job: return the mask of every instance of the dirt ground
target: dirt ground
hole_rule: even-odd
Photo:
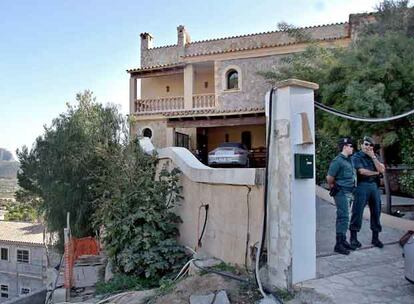
[[[232,304],[248,304],[255,303],[260,297],[260,293],[257,291],[255,286],[244,283],[215,274],[211,273],[210,274],[190,276],[177,283],[172,291],[167,294],[159,296],[152,300],[150,303],[159,304],[163,304],[168,303],[172,304],[185,303],[189,303],[190,295],[204,295],[212,292],[214,293],[222,290],[226,291],[228,298]]]

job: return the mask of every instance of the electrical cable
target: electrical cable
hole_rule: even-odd
[[[232,274],[218,271],[201,266],[196,263],[198,261],[200,261],[200,259],[194,259],[193,263],[195,267],[196,267],[204,271],[217,274],[223,276],[236,280],[241,282],[248,283],[249,281],[249,280]]]
[[[264,211],[262,225],[262,234],[261,239],[259,243],[259,246],[256,252],[255,271],[255,277],[256,283],[263,297],[267,296],[263,289],[259,273],[259,267],[260,257],[262,254],[263,249],[263,245],[265,241],[266,234],[267,214],[268,187],[268,179],[269,151],[271,134],[272,126],[272,114],[273,94],[275,90],[272,86],[269,95],[269,102],[268,106],[269,112],[269,118],[267,132],[267,138],[266,161],[265,173],[264,196]]]
[[[413,109],[409,111],[395,116],[382,118],[368,118],[349,114],[324,105],[321,103],[314,101],[314,103],[315,107],[322,110],[334,115],[344,118],[356,121],[367,122],[371,122],[375,123],[380,122],[386,122],[403,118],[408,116],[414,114],[414,109]]]
[[[202,207],[204,207],[205,211],[205,217],[203,226],[201,234],[198,240],[198,248],[201,248],[202,246],[202,245],[201,241],[204,234],[207,222],[209,206],[210,205],[206,204],[201,206]]]
[[[249,270],[247,265],[248,253],[250,238],[250,193],[252,189],[248,186],[246,185],[244,186],[248,188],[247,197],[246,195],[247,211],[247,224],[246,231],[247,229],[246,235],[245,254],[245,260],[244,264],[246,271],[250,271]]]
[[[277,91],[277,88],[272,87],[269,94],[269,99],[268,108],[269,110],[267,134],[266,142],[267,140],[266,159],[265,179],[264,190],[264,212],[262,226],[262,236],[260,241],[259,246],[256,252],[255,271],[255,280],[260,292],[265,299],[270,297],[264,290],[261,282],[259,270],[260,258],[263,252],[264,243],[266,238],[267,213],[268,197],[268,187],[269,165],[269,155],[270,141],[272,133],[273,126],[272,125],[273,119],[272,115],[273,107],[273,93]],[[272,294],[274,300],[279,303],[283,303],[277,295]]]

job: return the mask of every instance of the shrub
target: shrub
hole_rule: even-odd
[[[329,167],[330,163],[334,157],[338,154],[336,139],[332,137],[321,132],[316,132],[316,181],[318,185],[322,184],[326,182],[326,177]]]
[[[159,279],[173,271],[177,271],[183,266],[186,256],[183,247],[177,244],[178,229],[176,225],[182,221],[173,211],[180,198],[179,170],[173,169],[170,173],[165,167],[156,177],[156,158],[145,155],[136,140],[127,143],[117,151],[104,156],[110,165],[104,178],[108,183],[103,186],[107,189],[107,193],[100,203],[96,216],[96,224],[104,226],[103,240],[108,254],[118,271],[140,277]]]

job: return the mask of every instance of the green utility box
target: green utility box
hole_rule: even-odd
[[[309,179],[314,178],[314,155],[312,154],[294,154],[295,168],[295,178],[298,179]]]

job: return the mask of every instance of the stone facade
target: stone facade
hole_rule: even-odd
[[[165,119],[159,119],[157,120],[139,120],[134,123],[131,130],[132,134],[135,134],[139,136],[143,136],[143,129],[148,128],[151,130],[152,134],[151,140],[155,147],[165,147],[167,144],[167,128]]]
[[[147,67],[159,65],[173,64],[174,63],[180,62],[179,54],[179,50],[178,46],[168,46],[166,47],[162,47],[144,50],[141,50],[141,67]]]
[[[264,107],[264,99],[265,93],[269,90],[271,86],[259,73],[260,72],[271,70],[278,66],[281,56],[279,55],[265,57],[240,59],[217,61],[215,75],[216,92],[218,92],[218,99],[217,107],[224,109],[232,109],[258,107]],[[241,82],[240,90],[232,91],[226,90],[225,85],[225,74],[231,67],[237,67],[240,69],[241,75],[239,75],[239,83]]]

